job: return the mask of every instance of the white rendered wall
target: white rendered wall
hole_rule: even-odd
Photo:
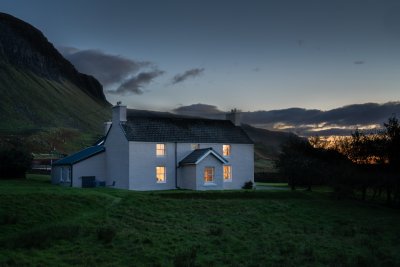
[[[220,161],[212,155],[209,155],[197,165],[196,166],[196,177],[197,175],[196,184],[196,190],[222,190],[223,188],[223,184],[222,165]],[[204,171],[205,167],[214,167],[214,178],[212,183],[205,183],[204,180]]]
[[[73,187],[82,187],[82,181],[81,176],[95,176],[96,181],[106,181],[106,171],[105,167],[106,153],[103,152],[98,154],[84,160],[73,165],[72,174],[73,175],[72,184]]]
[[[134,190],[163,190],[174,189],[176,188],[175,179],[175,143],[164,143],[166,146],[166,156],[156,156],[156,142],[129,142],[129,161],[130,165],[129,174],[129,189]],[[166,167],[166,183],[157,183],[156,178],[156,166],[162,166]]]
[[[241,189],[245,182],[252,181],[254,184],[254,148],[252,144],[231,144],[231,155],[225,158],[228,160],[228,165],[232,165],[232,180],[230,181],[224,182],[224,189]],[[221,153],[222,156],[222,150]]]
[[[109,131],[104,145],[106,149],[105,155],[106,154],[105,158],[106,184],[112,184],[115,180],[115,187],[122,189],[129,189],[129,181],[128,177],[129,171],[129,145],[127,140],[119,123],[113,123]]]
[[[166,146],[166,156],[156,156],[156,146],[157,142],[129,142],[129,189],[134,190],[162,190],[175,189],[175,143],[164,143]],[[196,168],[198,177],[197,181],[192,180],[194,170],[186,167],[180,167],[178,170],[178,187],[190,189],[206,190],[211,189],[241,189],[245,182],[250,180],[254,182],[254,150],[252,144],[231,144],[231,155],[226,158],[232,167],[232,180],[228,182],[223,182],[221,185],[215,186],[204,187],[203,178],[203,174],[204,168]],[[191,147],[192,143],[177,143],[177,164],[193,151]],[[166,183],[156,183],[155,166],[165,166],[167,173]],[[199,148],[207,148],[211,147],[221,155],[223,155],[222,148],[223,144],[209,143],[201,143]],[[215,174],[219,177],[223,177],[223,168],[219,161],[214,164],[219,167],[215,169]],[[200,163],[203,166],[207,161],[208,157]],[[203,184],[199,185],[199,178]],[[216,159],[212,155],[210,158]]]
[[[187,189],[196,190],[196,165],[185,165],[187,166],[180,167],[178,170],[178,187],[180,187],[182,189]]]

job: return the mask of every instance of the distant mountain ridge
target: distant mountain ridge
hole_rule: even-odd
[[[19,19],[4,13],[0,13],[0,134],[5,132],[17,134],[31,130],[39,131],[55,127],[61,127],[75,129],[94,134],[102,133],[102,123],[109,118],[111,114],[110,109],[111,105],[106,100],[102,86],[94,77],[78,72],[73,65],[62,56],[38,29]]]
[[[400,116],[400,102],[394,102],[380,103],[369,103],[349,105],[325,111],[316,109],[292,108],[276,110],[267,110],[242,112],[242,121],[247,124],[260,128],[272,130],[277,130],[289,132],[293,132],[299,135],[309,136],[318,135],[348,135],[357,128],[374,130],[382,128],[384,122],[390,117],[394,115]],[[177,114],[196,116],[201,116],[209,118],[219,118],[223,116],[224,112],[220,110],[215,106],[204,104],[194,104],[187,106],[183,106],[173,110]]]

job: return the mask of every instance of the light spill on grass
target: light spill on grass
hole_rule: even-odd
[[[25,265],[64,266],[80,265],[99,266],[301,266],[400,266],[400,245],[398,241],[400,237],[399,214],[397,210],[351,201],[338,201],[331,198],[327,193],[254,191],[206,192],[181,191],[153,192],[133,192],[109,189],[75,189],[53,186],[37,177],[28,181],[0,181],[0,266],[21,266]]]

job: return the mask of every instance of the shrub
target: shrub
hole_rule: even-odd
[[[25,178],[25,174],[28,169],[30,169],[31,164],[32,160],[32,156],[30,152],[24,147],[26,147],[21,140],[17,139],[2,141],[0,143],[0,178]]]
[[[250,179],[249,181],[245,182],[242,188],[245,189],[253,189],[253,183]]]

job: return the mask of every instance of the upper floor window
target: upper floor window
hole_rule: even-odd
[[[200,148],[200,144],[191,144],[191,150],[195,150]]]
[[[164,166],[157,166],[156,169],[156,182],[159,183],[165,183],[166,181],[166,167]]]
[[[205,167],[204,170],[204,182],[207,183],[212,183],[214,180],[214,167]]]
[[[232,179],[232,166],[228,165],[224,165],[223,168],[223,175],[224,181],[231,181]]]
[[[231,155],[231,145],[223,145],[223,156],[227,157]]]
[[[156,155],[159,156],[165,156],[166,154],[166,148],[165,144],[156,144]]]

